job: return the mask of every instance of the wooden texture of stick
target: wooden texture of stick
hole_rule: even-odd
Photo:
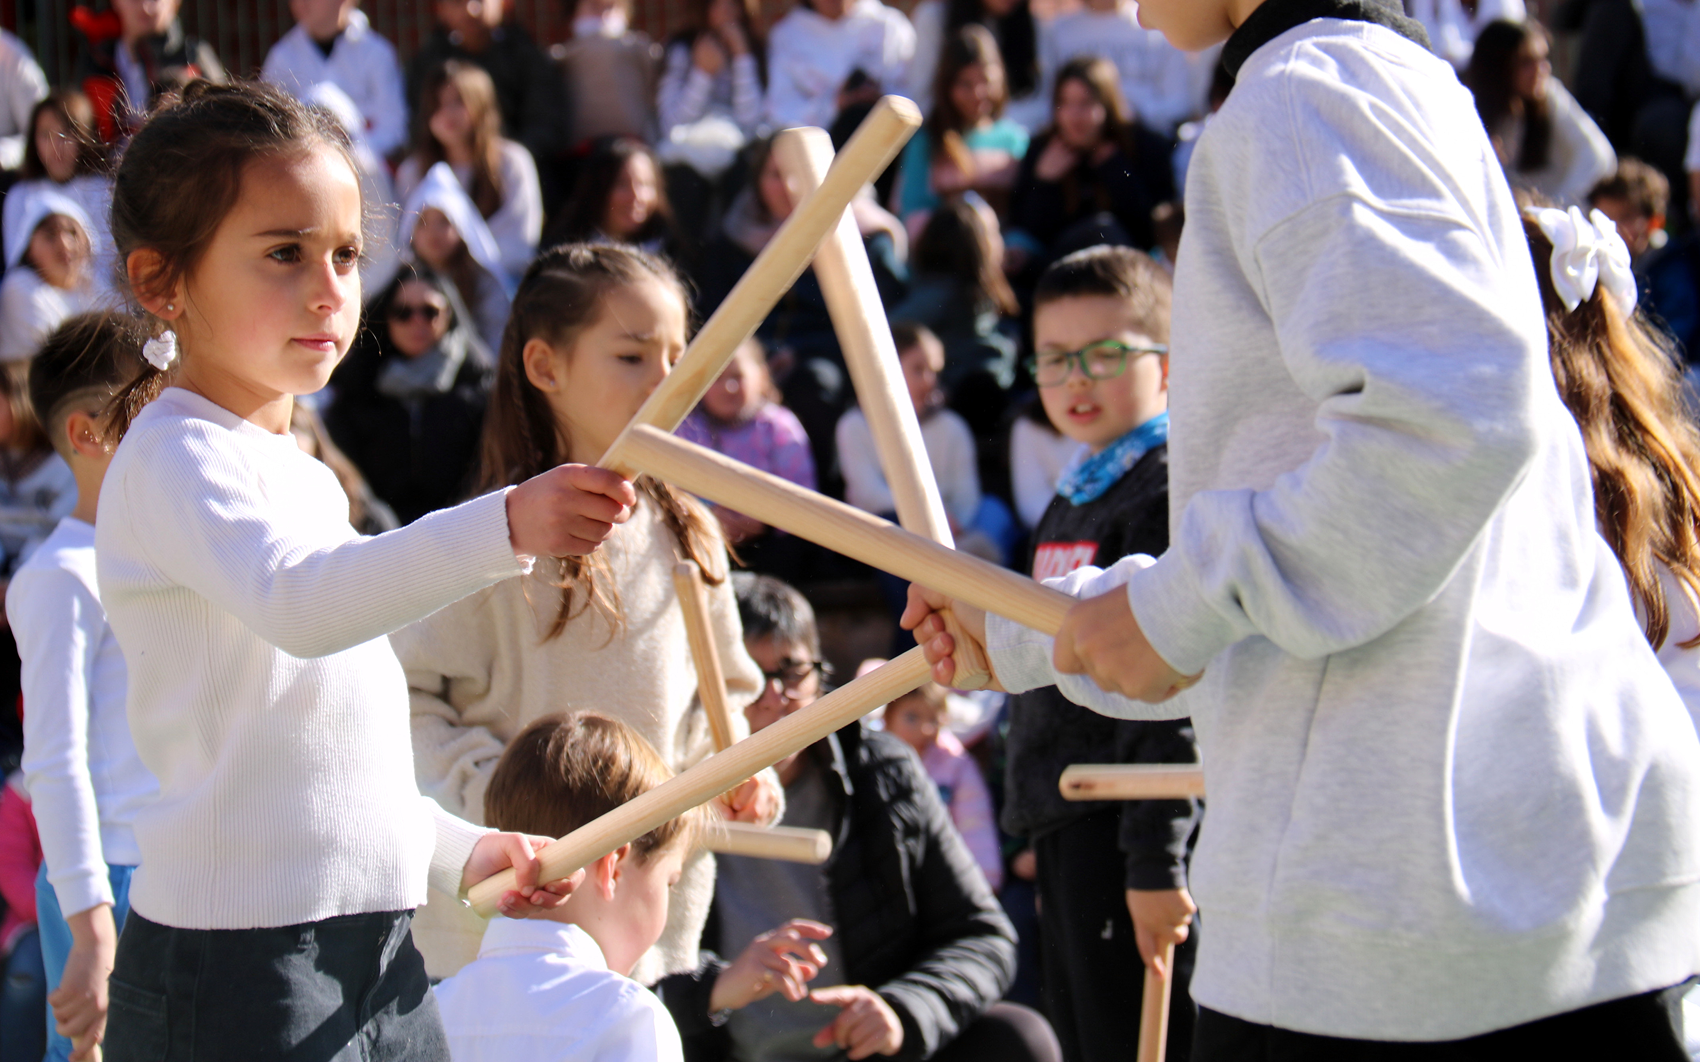
[[[894,504],[900,526],[953,549],[954,539],[873,273],[853,212],[847,208],[815,253],[814,266],[861,410],[866,418]],[[822,129],[806,128],[783,131],[774,141],[773,154],[792,188],[799,194],[811,193],[822,184],[834,159],[830,138]],[[962,635],[960,625],[946,612],[946,626],[956,642],[954,687],[965,689],[983,688],[991,681],[990,666],[974,642]]]
[[[724,674],[714,641],[706,592],[699,567],[693,561],[683,560],[674,565],[673,580],[684,618],[688,642],[698,679],[698,696],[706,714],[715,750],[722,751],[733,744],[732,719],[727,701]]]
[[[1204,779],[1202,769],[1196,765],[1146,764],[1074,764],[1065,769],[1059,781],[1060,794],[1069,801],[1183,799],[1204,797]]]
[[[927,681],[931,673],[921,649],[917,647],[721,752],[714,755],[544,848],[539,855],[543,881],[559,880],[686,811],[708,801],[739,782],[805,748]],[[511,868],[481,881],[468,890],[468,903],[486,917],[494,914],[501,895],[515,887],[515,873]]]
[[[715,853],[817,865],[824,863],[832,854],[832,837],[824,830],[777,826],[764,827],[742,822],[720,821],[710,825],[705,832],[704,847]]]
[[[887,96],[877,103],[852,136],[818,189],[799,203],[695,337],[686,352],[601,459],[600,465],[630,478],[636,472],[623,455],[631,427],[641,424],[656,426],[668,432],[675,430],[723,371],[735,351],[809,265],[822,238],[833,229],[856,194],[887,167],[922,121],[916,105],[903,97]]]
[[[857,560],[1049,635],[1055,635],[1076,599],[1006,569],[944,547],[879,518],[650,427],[634,428],[627,444],[628,459],[640,471]]]
[[[1165,1056],[1174,958],[1174,944],[1165,946],[1162,956],[1162,963],[1169,976],[1158,978],[1148,966],[1145,970],[1136,1058],[1138,1062],[1162,1062]]]

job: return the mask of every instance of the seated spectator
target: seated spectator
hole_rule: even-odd
[[[332,376],[333,399],[324,416],[331,437],[403,524],[468,497],[476,467],[485,408],[494,374],[494,360],[479,337],[452,283],[418,266],[404,265],[393,281],[368,305],[366,324],[351,351]]]
[[[973,191],[1004,204],[1030,140],[1024,128],[1002,117],[1008,98],[1003,65],[991,32],[981,25],[969,24],[947,43],[936,74],[934,106],[923,128],[907,142],[901,158],[896,210],[912,235],[918,233],[942,197]]]
[[[946,689],[931,682],[888,703],[883,714],[883,729],[912,747],[935,784],[953,822],[994,892],[1001,889],[1003,870],[996,820],[990,795],[978,765],[946,723],[949,713]]]
[[[1047,108],[1041,93],[1038,47],[1040,32],[1028,0],[921,0],[909,15],[916,35],[915,53],[906,73],[905,92],[925,114],[931,112],[934,100],[933,87],[941,53],[964,25],[980,24],[993,34],[1004,63],[1009,100],[1006,116],[1029,131],[1043,123]]]
[[[1009,210],[1010,245],[1015,248],[1019,274],[1027,288],[1051,261],[1075,250],[1102,243],[1121,244],[1149,250],[1154,244],[1151,210],[1176,196],[1166,140],[1126,114],[1112,63],[1103,58],[1079,57],[1064,64],[1053,84],[1053,125],[1037,136],[1022,165]]]
[[[623,137],[601,141],[581,165],[573,194],[551,228],[550,245],[567,242],[605,242],[630,244],[650,253],[674,256],[679,251],[673,216],[655,153],[641,141]]]
[[[37,923],[36,883],[43,856],[22,772],[14,772],[0,784],[0,915],[0,1008],[0,1059],[38,1062],[47,1051],[47,982]]]
[[[1670,187],[1665,177],[1655,169],[1639,159],[1627,157],[1620,159],[1615,173],[1595,185],[1587,197],[1587,208],[1600,210],[1612,219],[1638,270],[1649,254],[1664,247],[1668,239],[1665,226]]]
[[[835,466],[834,430],[850,398],[843,358],[818,280],[812,268],[804,272],[756,329],[787,407],[799,418],[813,447],[815,470],[825,489],[831,492]],[[695,311],[705,320],[719,305],[794,208],[791,192],[771,151],[771,140],[753,144],[749,159],[750,183],[736,195],[716,236],[706,248],[698,278],[700,299]],[[906,270],[896,251],[901,235],[897,221],[870,201],[860,199],[852,204],[884,303],[889,307],[900,297]]]
[[[33,357],[41,342],[66,318],[96,307],[104,294],[93,280],[92,222],[81,206],[52,187],[35,187],[14,196],[20,203],[5,234],[5,277],[0,282],[0,362],[20,362]]]
[[[261,76],[305,101],[312,86],[329,81],[346,94],[360,115],[359,129],[365,141],[380,158],[399,152],[408,142],[408,103],[394,45],[370,28],[369,20],[359,8],[359,0],[291,0],[290,11],[296,22],[267,53]]]
[[[752,336],[739,346],[729,364],[677,431],[678,436],[813,491],[818,485],[808,436],[795,415],[781,404],[759,340]],[[809,543],[771,528],[744,514],[714,504],[713,508],[729,545],[734,546],[744,567],[782,577],[799,578],[807,562]]]
[[[1510,183],[1561,205],[1579,205],[1596,183],[1615,172],[1617,157],[1605,135],[1559,81],[1552,76],[1548,36],[1540,23],[1496,21],[1483,28],[1462,79],[1474,94],[1477,107]]]
[[[897,1055],[946,1062],[1060,1059],[1053,1033],[1036,1011],[999,1001],[1014,973],[1014,933],[915,755],[895,737],[854,724],[775,765],[786,788],[785,825],[828,829],[836,838],[832,857],[821,867],[729,856],[720,857],[715,905],[705,933],[703,963],[696,972],[666,978],[656,987],[696,1060]],[[770,577],[738,572],[733,576],[748,650],[770,677],[767,691],[745,711],[755,732],[814,702],[821,692],[819,638],[812,609],[796,590]],[[833,926],[833,935],[817,943],[824,953],[822,976],[839,987],[817,988],[802,1000],[773,996],[736,1012],[717,1026],[712,991],[724,963],[713,955],[741,949],[777,918],[810,918]]]
[[[71,23],[84,35],[85,47],[79,61],[78,86],[91,99],[102,140],[112,144],[128,138],[154,105],[159,92],[189,79],[200,78],[222,82],[227,76],[211,44],[185,33],[177,16],[181,0],[114,0],[109,10],[96,14],[88,8],[73,8]]]
[[[54,90],[38,103],[28,119],[29,135],[17,181],[6,193],[0,232],[11,233],[23,225],[21,214],[35,189],[53,189],[79,204],[90,221],[90,238],[95,257],[93,275],[96,285],[105,290],[112,286],[115,261],[110,231],[111,182],[103,148],[96,131],[93,108],[86,96],[75,90]]]
[[[511,295],[495,239],[446,162],[433,165],[404,205],[397,241],[403,261],[417,262],[453,283],[463,305],[468,309],[474,328],[488,350],[499,350],[511,305]]]
[[[1468,66],[1477,38],[1485,26],[1495,21],[1522,22],[1527,16],[1524,0],[1437,0],[1406,0],[1406,7],[1410,16],[1422,24],[1428,36],[1431,50],[1461,72]]]
[[[396,171],[396,194],[406,200],[436,163],[447,163],[490,230],[498,247],[501,267],[509,281],[517,282],[535,255],[542,233],[543,207],[537,169],[526,147],[501,135],[493,80],[478,66],[453,59],[426,76],[418,101],[412,150]]]
[[[572,39],[558,49],[569,109],[566,143],[574,147],[605,137],[631,137],[649,142],[656,136],[655,98],[660,69],[660,49],[646,34],[629,28],[630,0],[576,0]]]
[[[23,40],[0,28],[0,170],[16,170],[25,155],[33,107],[48,94],[49,87],[44,73]]]
[[[1057,431],[1048,416],[1038,395],[1034,394],[1021,406],[1012,422],[1008,446],[1012,488],[1016,513],[1023,527],[1030,532],[1036,527],[1055,494],[1062,471],[1068,466],[1080,449],[1080,444]]]
[[[905,73],[915,49],[914,31],[904,13],[877,0],[800,0],[772,28],[769,34],[767,120],[773,130],[805,125],[830,128],[836,115],[847,103],[846,95],[877,96],[887,91],[902,91]]]
[[[1204,101],[1195,93],[1195,79],[1185,53],[1168,43],[1160,32],[1139,26],[1135,0],[1086,0],[1084,7],[1055,17],[1042,41],[1041,64],[1047,96],[1054,100],[1055,88],[1063,68],[1071,60],[1086,56],[1106,57],[1117,71],[1121,94],[1131,118],[1166,137],[1171,137],[1180,123],[1197,115]]]
[[[492,79],[497,107],[501,117],[501,134],[524,145],[536,163],[546,169],[565,147],[563,86],[558,72],[547,56],[520,26],[506,19],[509,0],[433,0],[436,25],[412,59],[408,69],[407,100],[418,105],[427,81],[449,59],[478,65]],[[420,118],[415,112],[416,129]]]
[[[27,390],[27,367],[20,364],[0,365],[0,599],[4,596],[3,585],[63,518],[71,514],[77,501],[77,484],[68,464],[53,448],[29,400]],[[8,631],[0,655],[6,662],[6,704],[15,704],[19,662]]]
[[[1018,313],[1017,301],[1003,273],[1004,247],[997,219],[989,206],[975,195],[951,199],[933,213],[912,250],[909,294],[890,311],[890,320],[925,325],[942,341],[946,358],[939,380],[951,406],[968,419],[976,439],[989,439],[1001,424],[1016,366],[1016,340],[1001,327],[1004,319]]]

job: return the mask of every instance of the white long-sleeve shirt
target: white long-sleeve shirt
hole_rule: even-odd
[[[29,133],[29,119],[35,105],[47,95],[49,87],[43,71],[25,44],[12,34],[0,28],[0,169],[17,169],[22,162]]]
[[[693,64],[691,43],[677,40],[669,46],[665,55],[665,65],[658,88],[657,103],[661,139],[665,141],[675,127],[693,123],[711,114],[728,118],[748,137],[755,137],[762,124],[764,102],[762,85],[755,57],[749,53],[731,58],[718,74],[711,76]]]
[[[837,93],[853,70],[860,69],[879,82],[887,93],[903,91],[907,68],[915,49],[915,33],[903,13],[876,0],[854,0],[838,20],[827,20],[801,2],[775,24],[769,34],[767,120],[775,130],[798,126],[829,127],[837,112]]]
[[[1186,54],[1170,44],[1160,32],[1141,27],[1137,20],[1137,3],[1127,2],[1107,13],[1083,8],[1055,18],[1040,39],[1043,100],[1050,101],[1059,69],[1069,60],[1086,54],[1110,59],[1119,71],[1122,94],[1131,111],[1150,128],[1170,136],[1179,123],[1204,110],[1205,100],[1194,92],[1196,79]]]
[[[544,920],[511,920],[498,917],[490,922],[476,960],[434,989],[454,1062],[509,1062],[520,1058],[544,1062],[683,1062],[682,1042],[672,1017],[654,993],[629,977],[610,971],[599,945],[580,926]]]
[[[960,416],[948,409],[939,409],[920,422],[921,434],[946,513],[961,529],[971,525],[982,498],[972,432]],[[864,511],[877,514],[895,512],[895,501],[880,462],[868,421],[859,407],[847,411],[837,423],[835,439],[848,503]]]
[[[142,763],[131,738],[125,711],[125,663],[101,606],[96,577],[94,526],[67,516],[14,576],[6,595],[6,614],[22,659],[25,746],[23,764],[48,874],[62,912],[69,916],[113,900],[107,866],[134,866],[141,860],[131,825],[136,813],[156,797],[158,784]]]
[[[1127,701],[1050,668],[1050,639],[995,619],[987,630],[992,663],[1010,690],[1056,683],[1069,697],[1113,716],[1194,719],[1211,798],[1189,884],[1208,921],[1191,990],[1199,1004],[1253,1022],[1331,1036],[1409,1041],[1460,1038],[1679,983],[1700,965],[1700,740],[1634,618],[1618,562],[1597,531],[1588,464],[1578,432],[1551,379],[1542,309],[1520,219],[1469,97],[1445,62],[1383,26],[1323,18],[1288,29],[1253,50],[1192,160],[1171,330],[1171,549],[1150,568],[1080,569],[1062,585],[1081,596],[1124,588],[1141,629],[1165,661],[1202,682],[1161,706]]]
[[[393,45],[370,27],[368,17],[357,8],[351,12],[349,26],[336,38],[328,57],[299,23],[286,32],[268,52],[262,70],[262,77],[304,100],[314,84],[327,81],[335,84],[352,100],[365,122],[365,140],[378,156],[387,156],[408,143],[410,103],[406,98],[403,77]]]
[[[474,591],[525,570],[509,543],[504,494],[489,494],[375,538],[360,538],[349,525],[347,497],[331,470],[301,451],[291,434],[271,434],[192,392],[171,388],[143,410],[118,448],[101,489],[96,540],[100,595],[128,666],[128,715],[137,750],[160,784],[160,796],[134,818],[141,863],[131,885],[132,906],[152,921],[179,928],[232,929],[293,925],[338,915],[407,909],[423,903],[427,881],[452,895],[480,832],[419,794],[413,777],[406,680],[385,635]]]

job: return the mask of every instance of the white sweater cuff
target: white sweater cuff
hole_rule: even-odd
[[[1217,613],[1203,597],[1183,558],[1171,552],[1154,565],[1135,572],[1127,583],[1129,605],[1147,641],[1168,664],[1184,675],[1195,675],[1203,671],[1217,654],[1241,638],[1227,618]]]
[[[479,840],[487,833],[494,832],[474,825],[444,811],[434,800],[421,796],[430,809],[435,829],[435,844],[429,870],[429,886],[450,896],[459,897],[465,867]]]
[[[78,868],[67,875],[49,875],[49,883],[53,890],[62,916],[67,919],[102,904],[113,905],[114,901],[108,875],[90,868]],[[106,870],[103,864],[99,871]]]

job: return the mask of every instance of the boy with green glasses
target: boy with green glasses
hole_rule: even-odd
[[[1036,857],[1045,1007],[1067,1058],[1084,1062],[1131,1057],[1137,1044],[1142,967],[1138,959],[1157,963],[1167,944],[1182,944],[1175,954],[1170,1040],[1181,1058],[1189,1046],[1195,1010],[1188,992],[1195,943],[1187,941],[1194,906],[1186,888],[1186,864],[1201,809],[1195,801],[1068,802],[1058,789],[1062,769],[1076,762],[1182,763],[1198,759],[1190,720],[1114,720],[1071,702],[1052,684],[1011,697],[1004,830],[1029,841]],[[1168,546],[1167,359],[1171,283],[1166,273],[1141,251],[1101,246],[1071,254],[1047,269],[1035,291],[1033,373],[1046,414],[1061,434],[1082,444],[1035,530],[1031,573],[1038,579],[1059,577],[1086,565],[1105,567],[1130,554],[1160,555]]]

